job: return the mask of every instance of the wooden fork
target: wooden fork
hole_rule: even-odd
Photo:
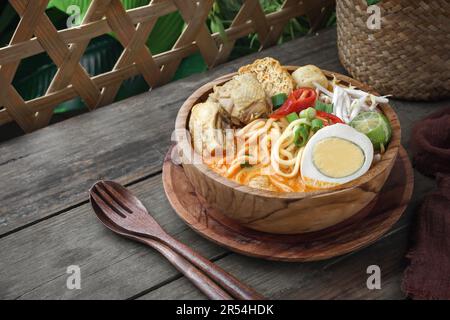
[[[104,225],[113,231],[134,240],[147,244],[160,252],[196,285],[199,289],[212,299],[228,299],[232,297],[244,300],[260,300],[265,298],[248,286],[242,283],[237,279],[190,248],[167,234],[150,214],[137,197],[119,184],[111,181],[99,181],[90,189],[90,197],[91,203],[97,216]],[[217,284],[227,291],[230,295],[223,291]],[[191,267],[185,266],[191,263]],[[202,275],[198,268],[204,273]]]

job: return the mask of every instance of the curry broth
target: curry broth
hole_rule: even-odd
[[[272,171],[270,166],[255,165],[250,167],[244,167],[230,175],[226,174],[231,165],[228,163],[224,163],[218,158],[213,157],[204,162],[209,168],[220,175],[224,177],[240,184],[256,188],[277,192],[310,192],[318,190],[318,189],[306,186],[302,180],[301,175],[291,178],[284,177]],[[268,184],[263,186],[254,184],[255,179],[266,183]]]

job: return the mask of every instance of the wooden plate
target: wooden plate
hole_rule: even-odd
[[[197,195],[184,173],[183,168],[172,161],[172,149],[168,152],[163,167],[163,182],[165,191],[170,203],[180,218],[198,233],[216,243],[241,254],[272,260],[287,261],[310,261],[321,260],[345,254],[369,245],[378,239],[390,229],[399,219],[406,208],[413,192],[413,170],[406,151],[401,147],[393,169],[387,181],[380,192],[377,198],[351,220],[334,228],[312,233],[293,235],[279,235],[260,232],[243,227],[207,204],[205,200]]]

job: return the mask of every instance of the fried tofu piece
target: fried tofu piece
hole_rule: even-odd
[[[252,64],[244,66],[239,69],[239,74],[251,73],[255,75],[257,79],[262,85],[268,99],[277,94],[282,93],[289,95],[295,87],[295,82],[287,70],[281,66],[280,62],[267,56],[266,58],[255,60]]]

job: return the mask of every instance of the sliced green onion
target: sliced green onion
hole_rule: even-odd
[[[315,109],[321,111],[328,113],[332,113],[333,111],[333,106],[332,104],[328,104],[323,102],[318,99],[317,98],[315,105]]]
[[[306,109],[305,109],[300,112],[300,118],[305,118],[311,120],[315,118],[316,114],[316,110],[314,108],[310,107]]]
[[[323,127],[323,123],[322,120],[318,119],[314,119],[313,121],[312,119],[311,125],[311,129],[314,133],[316,132]]]
[[[307,126],[303,125],[299,125],[299,126],[295,128],[294,133],[294,144],[298,147],[302,147],[305,145],[306,145],[309,135],[309,130]]]
[[[299,117],[297,113],[294,112],[289,114],[286,117],[286,118],[288,121],[290,123],[298,119],[299,119]]]
[[[275,110],[282,106],[287,99],[289,97],[284,93],[280,93],[275,95],[271,98],[273,106],[273,110]]]

